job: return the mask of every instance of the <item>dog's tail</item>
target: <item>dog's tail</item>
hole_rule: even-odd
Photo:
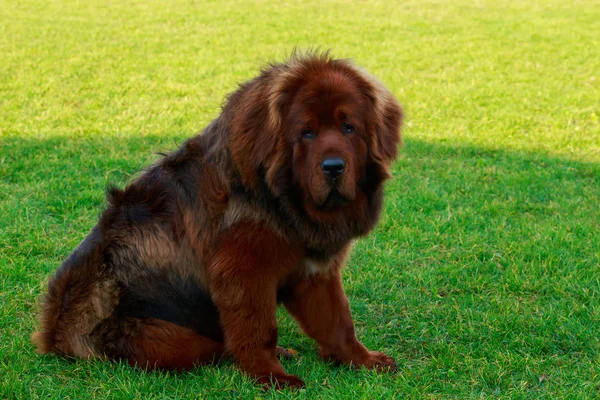
[[[100,278],[102,266],[101,248],[104,240],[104,235],[99,227],[95,227],[49,280],[46,294],[42,299],[39,330],[31,335],[31,339],[36,346],[39,353],[44,354],[52,352],[59,354],[84,358],[88,358],[97,354],[88,334],[97,322],[111,312],[110,307],[115,308],[110,298],[111,292],[110,283]]]

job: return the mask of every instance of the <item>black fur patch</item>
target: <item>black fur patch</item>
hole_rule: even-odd
[[[201,335],[217,342],[223,343],[223,333],[219,323],[219,315],[216,307],[207,293],[190,279],[185,280],[175,274],[158,271],[154,271],[150,274],[137,280],[128,286],[121,287],[119,303],[114,314],[118,319],[133,318],[145,319],[152,318],[164,320],[192,329]]]

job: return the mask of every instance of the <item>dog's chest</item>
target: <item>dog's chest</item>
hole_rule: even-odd
[[[331,261],[322,261],[309,258],[304,258],[301,267],[303,271],[304,275],[309,276],[317,275],[325,273],[329,271],[331,267]]]

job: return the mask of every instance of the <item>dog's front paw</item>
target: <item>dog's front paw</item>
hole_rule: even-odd
[[[382,372],[392,372],[397,370],[398,366],[393,358],[383,353],[379,352],[369,351],[367,358],[361,364],[365,367],[371,369],[375,369]]]
[[[304,387],[306,383],[296,376],[288,374],[282,373],[271,373],[271,374],[263,376],[258,377],[256,381],[260,385],[262,385],[264,389],[274,388],[277,389],[282,389],[286,388],[299,389]]]
[[[337,364],[348,365],[358,368],[363,367],[369,369],[375,369],[384,372],[392,372],[397,370],[397,364],[393,358],[381,352],[370,351],[366,349],[361,345],[362,351],[351,354],[322,352],[321,355],[324,359],[328,360]]]

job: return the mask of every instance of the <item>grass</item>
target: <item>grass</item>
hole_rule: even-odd
[[[269,1],[249,2],[140,1],[108,2],[6,0],[0,8],[0,398],[254,398],[592,398],[600,396],[600,41],[600,3],[593,1],[449,1],[308,1],[278,6]],[[104,203],[103,189],[110,182],[125,184],[138,170],[204,127],[218,112],[223,96],[267,61],[284,59],[294,45],[331,47],[339,57],[351,57],[382,79],[404,103],[408,117],[404,133],[406,142],[388,189],[385,214],[376,232],[358,243],[344,275],[359,335],[369,347],[386,351],[398,360],[401,370],[392,376],[333,367],[317,359],[314,344],[300,333],[287,315],[280,313],[280,344],[299,350],[300,356],[283,364],[309,383],[303,392],[261,392],[230,363],[180,374],[141,372],[122,364],[67,360],[36,354],[28,339],[35,326],[36,301],[46,279],[93,225]]]

